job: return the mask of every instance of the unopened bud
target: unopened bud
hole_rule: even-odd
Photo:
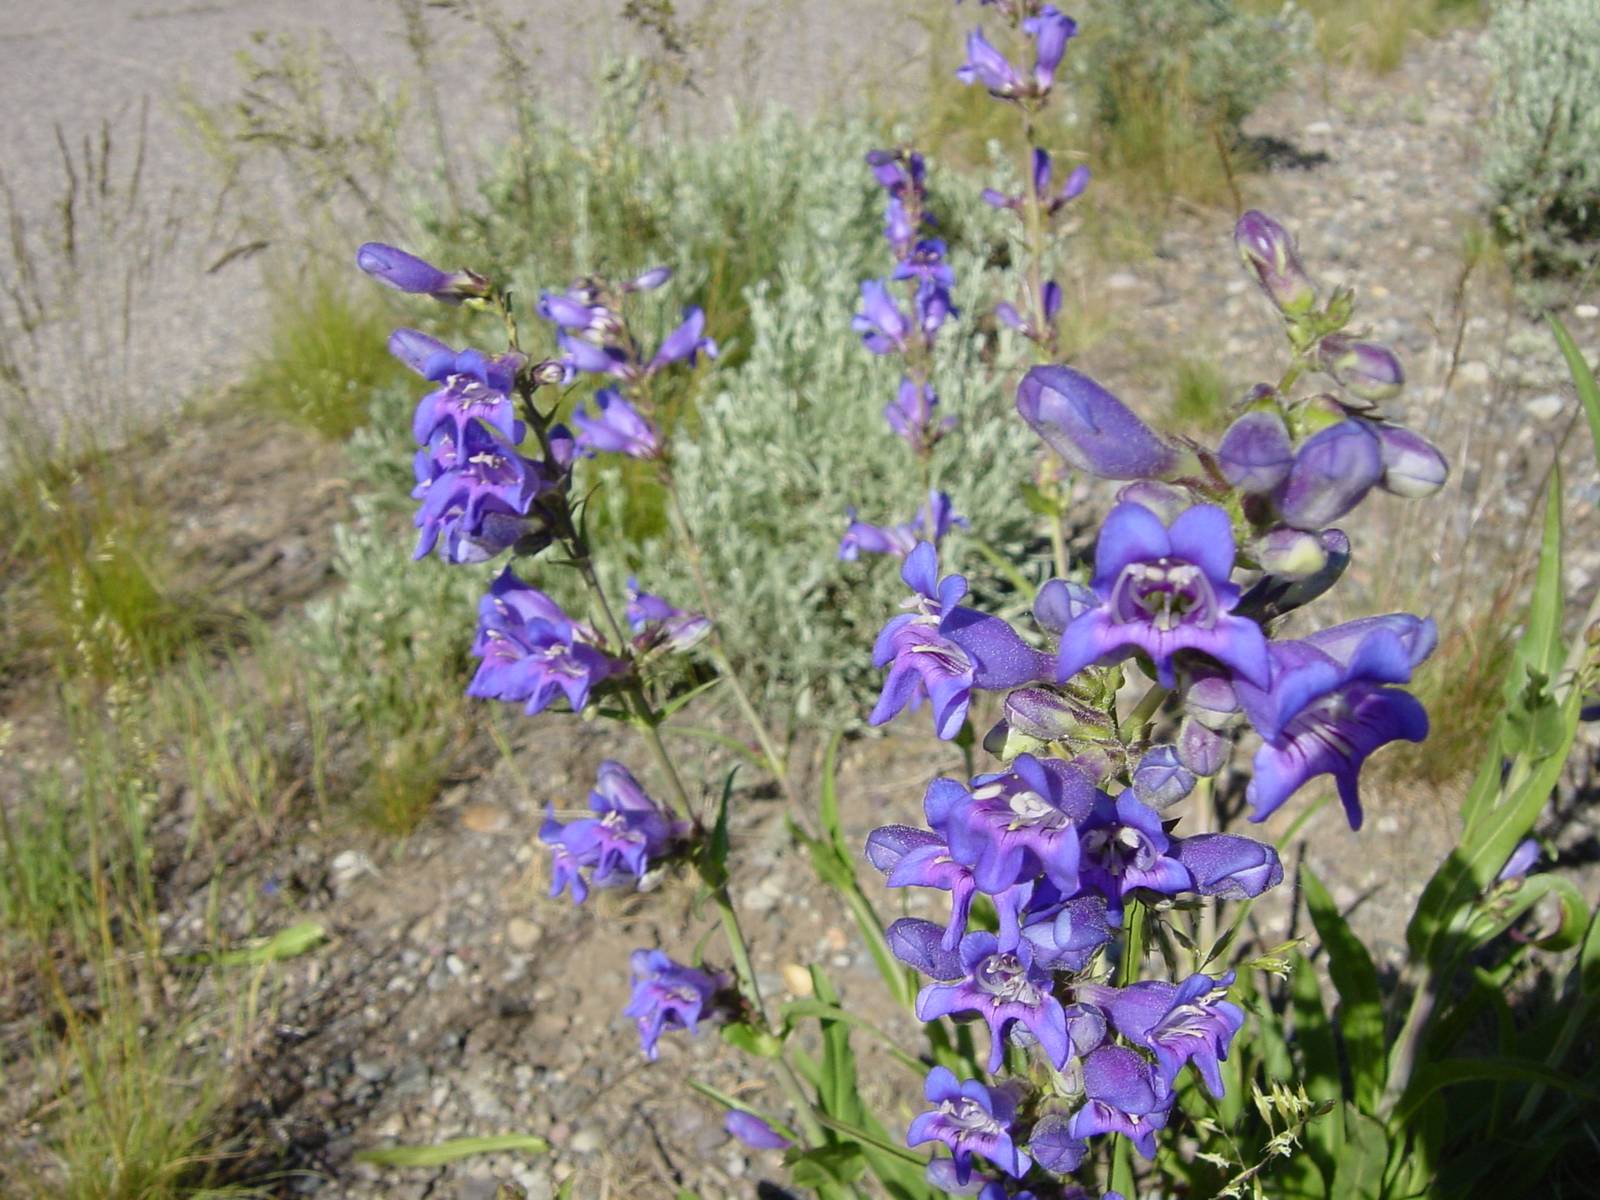
[[[1377,428],[1384,471],[1380,484],[1387,491],[1408,498],[1424,497],[1438,491],[1448,478],[1449,466],[1442,453],[1430,441],[1414,431],[1400,425],[1380,424]]]
[[[1029,426],[1072,467],[1105,478],[1126,480],[1160,478],[1168,475],[1180,466],[1181,456],[1111,393],[1085,375],[1065,366],[1040,366],[1029,371],[1017,389],[1017,409]]]
[[[1248,412],[1234,422],[1224,434],[1216,455],[1223,476],[1229,483],[1248,493],[1266,493],[1278,486],[1288,474],[1294,460],[1294,451],[1287,428],[1279,414],[1271,411]]]
[[[1232,743],[1229,738],[1207,727],[1203,722],[1192,716],[1186,716],[1180,725],[1177,747],[1179,761],[1196,775],[1209,777],[1217,774],[1225,763]]]
[[[387,244],[372,242],[359,247],[357,258],[358,267],[379,282],[397,290],[415,294],[426,294],[447,303],[458,303],[462,300],[487,298],[491,293],[490,282],[484,277],[468,270],[446,272],[420,258]]]
[[[1190,793],[1196,785],[1196,777],[1180,760],[1177,749],[1171,745],[1160,745],[1151,748],[1139,761],[1132,774],[1132,787],[1137,798],[1146,805],[1158,811],[1171,807]]]
[[[1046,582],[1037,594],[1033,609],[1034,618],[1040,627],[1050,633],[1060,635],[1075,620],[1085,612],[1098,606],[1099,600],[1085,585],[1053,578]]]
[[[1154,513],[1165,525],[1170,525],[1184,511],[1193,505],[1187,494],[1172,486],[1153,480],[1140,480],[1126,485],[1117,492],[1117,501],[1137,503]]]
[[[1291,528],[1278,528],[1270,531],[1254,542],[1251,548],[1253,557],[1264,572],[1281,578],[1295,580],[1308,578],[1324,568],[1328,561],[1328,554],[1318,534]]]
[[[1245,212],[1236,225],[1235,242],[1244,262],[1266,294],[1281,311],[1291,315],[1303,314],[1311,309],[1316,299],[1316,289],[1300,262],[1291,237],[1286,229],[1271,218],[1256,210]]]
[[[1352,340],[1337,334],[1330,334],[1319,341],[1316,352],[1319,366],[1352,394],[1366,401],[1378,403],[1391,399],[1402,390],[1405,380],[1404,371],[1396,355],[1385,346],[1378,343]]]
[[[1378,439],[1365,422],[1347,420],[1315,434],[1300,446],[1288,475],[1273,497],[1278,511],[1289,524],[1306,529],[1318,529],[1351,511],[1380,479],[1384,470]]]
[[[1223,675],[1206,675],[1194,680],[1184,694],[1183,703],[1186,714],[1209,729],[1220,730],[1229,726],[1241,710],[1236,694],[1229,679]]]
[[[552,386],[559,385],[567,381],[570,369],[566,363],[554,359],[538,362],[529,369],[529,376],[540,386]]]
[[[1058,693],[1044,688],[1022,688],[1009,693],[1004,704],[1005,719],[1013,729],[1041,742],[1051,742],[1085,732],[1098,737],[1110,731],[1110,721],[1106,714]]]
[[[624,291],[632,292],[652,290],[665,284],[673,276],[670,267],[661,266],[646,271],[634,279],[623,285]]]

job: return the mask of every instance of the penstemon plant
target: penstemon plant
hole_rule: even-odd
[[[470,694],[542,712],[557,706],[627,722],[641,734],[660,801],[621,761],[602,763],[583,818],[543,821],[553,896],[648,883],[666,870],[691,873],[718,916],[728,968],[648,946],[633,953],[629,1016],[651,1061],[662,1037],[712,1024],[778,1086],[786,1109],[766,1112],[699,1082],[692,1085],[727,1108],[727,1130],[753,1148],[782,1149],[794,1183],[828,1199],[869,1194],[1064,1197],[1264,1193],[1269,1171],[1286,1195],[1420,1196],[1445,1166],[1444,1093],[1468,1081],[1517,1082],[1523,1120],[1579,1094],[1560,1069],[1582,1026],[1566,1022],[1541,1065],[1510,1056],[1480,1074],[1428,1061],[1459,1041],[1472,1012],[1452,987],[1463,966],[1545,895],[1561,902],[1563,923],[1539,948],[1583,947],[1569,984],[1585,1017],[1600,994],[1600,937],[1574,888],[1546,874],[1525,879],[1539,851],[1525,841],[1566,755],[1596,664],[1586,642],[1560,647],[1558,517],[1515,682],[1470,803],[1461,846],[1431,883],[1412,922],[1410,1009],[1392,1024],[1379,1009],[1375,968],[1313,876],[1304,891],[1340,997],[1343,1035],[1336,1040],[1314,968],[1293,942],[1249,956],[1240,943],[1250,905],[1285,879],[1277,847],[1223,828],[1227,788],[1262,822],[1314,780],[1328,777],[1354,830],[1362,826],[1361,768],[1385,744],[1426,738],[1428,715],[1405,686],[1438,641],[1430,618],[1391,612],[1284,637],[1283,621],[1337,585],[1354,552],[1339,522],[1375,488],[1410,498],[1437,492],[1449,471],[1439,450],[1383,412],[1405,384],[1397,356],[1353,329],[1354,293],[1319,290],[1282,224],[1249,211],[1233,231],[1242,262],[1282,319],[1287,362],[1248,394],[1215,447],[1161,434],[1094,380],[1056,359],[1062,289],[1049,277],[1058,217],[1089,182],[1082,166],[1061,182],[1036,132],[1075,24],[1051,4],[985,0],[1034,65],[1024,73],[975,30],[960,75],[1017,110],[1029,147],[1022,194],[983,193],[1018,219],[1019,294],[994,309],[1039,355],[1016,387],[1016,409],[1048,453],[1055,575],[1036,590],[1028,628],[968,605],[965,578],[939,572],[940,541],[961,521],[938,486],[934,449],[955,427],[939,415],[932,346],[957,313],[947,247],[927,200],[925,157],[910,147],[871,151],[866,162],[886,194],[891,277],[864,283],[854,326],[868,352],[900,357],[904,374],[884,420],[917,458],[921,510],[903,525],[871,526],[851,513],[838,556],[890,555],[911,594],[871,649],[885,676],[871,726],[927,704],[936,737],[964,748],[965,776],[935,778],[923,796],[924,825],[883,825],[858,849],[843,834],[832,739],[813,803],[722,645],[713,578],[672,474],[685,389],[657,384],[718,354],[697,307],[652,350],[640,339],[638,306],[671,281],[666,267],[621,280],[591,277],[540,296],[535,313],[555,329],[555,352],[537,361],[524,351],[512,296],[475,271],[446,272],[389,245],[362,246],[357,264],[382,284],[496,316],[505,348],[457,350],[411,328],[394,332],[391,351],[435,387],[415,410],[418,554],[469,565],[507,556],[580,579],[592,611],[582,620],[506,566],[481,600]],[[848,1007],[821,967],[811,967],[811,996],[777,1007],[763,994],[729,887],[731,775],[719,790],[689,773],[661,736],[665,722],[720,682],[731,692],[818,877],[852,914],[893,1000],[921,1021],[923,1044],[909,1048]],[[585,461],[606,454],[648,463],[696,589],[691,612],[631,581],[621,603],[604,588],[586,518]],[[1071,472],[1121,483],[1085,564],[1074,566],[1063,522]],[[889,887],[948,892],[948,917],[882,922],[858,868],[863,856]],[[883,1114],[862,1097],[851,1036],[865,1032],[907,1075]],[[591,411],[558,391],[582,374],[600,379]],[[1598,430],[1600,395],[1568,352]],[[796,1035],[815,1024],[820,1057]],[[972,763],[978,745],[996,760],[987,772]],[[999,714],[980,740],[976,711]]]

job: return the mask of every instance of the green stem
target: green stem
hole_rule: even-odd
[[[1150,723],[1170,693],[1167,688],[1159,684],[1153,684],[1123,724],[1129,732],[1137,733]]]

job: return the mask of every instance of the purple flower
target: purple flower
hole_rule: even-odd
[[[942,740],[953,738],[964,723],[972,687],[1003,690],[1040,679],[1046,658],[1033,650],[1003,621],[956,605],[966,592],[966,582],[960,575],[937,576],[937,554],[932,544],[922,542],[906,557],[901,577],[915,594],[905,606],[910,610],[889,620],[874,646],[874,666],[890,668],[882,694],[868,721],[875,726],[888,722],[924,690],[932,700],[935,731]]]
[[[972,868],[977,887],[992,896],[1043,874],[1067,896],[1079,890],[1079,824],[1092,813],[1098,793],[1092,781],[1070,764],[1058,759],[1039,760],[1025,753],[1016,758],[1009,773],[983,775],[974,779],[970,790],[950,779],[936,779],[929,785],[924,803],[929,824],[946,839],[953,859]]]
[[[918,241],[904,260],[897,265],[891,277],[895,281],[914,279],[933,283],[947,288],[955,286],[955,276],[953,270],[945,261],[947,250],[946,244],[942,239],[930,238]]]
[[[425,446],[440,429],[448,430],[458,446],[467,439],[469,427],[479,420],[511,444],[521,440],[522,426],[515,419],[511,397],[518,371],[526,361],[522,355],[511,353],[490,358],[474,348],[457,353],[437,342],[438,349],[428,354],[417,369],[425,378],[445,385],[420,401],[413,418],[413,435],[418,444]],[[397,330],[390,338],[391,351],[409,364],[409,354],[420,348],[416,338],[426,337],[410,330]]]
[[[930,278],[924,278],[919,285],[914,298],[914,307],[917,325],[922,331],[925,342],[931,344],[933,337],[948,319],[959,316],[959,310],[953,305],[949,291],[945,285]]]
[[[937,547],[954,527],[968,527],[968,521],[954,512],[952,503],[946,492],[930,492],[928,502],[911,521],[891,526],[878,526],[855,519],[856,511],[853,507],[846,511],[851,521],[841,539],[838,556],[841,561],[855,561],[862,552],[906,557],[922,542],[928,542]]]
[[[868,837],[866,851],[869,862],[887,876],[886,885],[890,887],[920,886],[951,892],[951,913],[941,939],[943,949],[953,951],[965,933],[972,899],[978,889],[971,868],[955,861],[944,839],[932,831],[899,825],[876,828]]]
[[[787,1149],[794,1144],[792,1140],[777,1132],[769,1123],[753,1114],[738,1110],[728,1110],[725,1119],[726,1131],[751,1149]]]
[[[892,196],[898,198],[908,190],[918,194],[922,192],[925,175],[925,161],[920,153],[913,151],[897,151],[875,150],[866,154],[866,160],[879,184]]]
[[[1428,733],[1428,718],[1422,706],[1411,694],[1391,685],[1409,682],[1413,668],[1430,654],[1437,640],[1435,623],[1403,613],[1348,623],[1295,641],[1272,644],[1270,686],[1263,688],[1242,680],[1234,682],[1238,700],[1264,742],[1254,758],[1254,777],[1246,792],[1254,822],[1265,819],[1307,781],[1322,774],[1332,774],[1353,830],[1363,821],[1357,780],[1364,761],[1381,746],[1402,739],[1420,743]]]
[[[1049,91],[1054,81],[1054,76],[1066,49],[1067,43],[1077,32],[1076,22],[1051,5],[1046,4],[1035,16],[1023,21],[1022,29],[1036,40],[1036,59],[1033,73],[1035,90],[1041,95]]]
[[[927,920],[914,918],[901,918],[891,923],[885,933],[889,948],[899,960],[935,980],[947,981],[961,979],[965,973],[959,954],[944,947],[945,930],[935,923]]]
[[[592,686],[620,670],[618,664],[597,648],[593,631],[571,619],[549,596],[520,580],[507,567],[480,602],[478,631],[471,653],[483,660],[466,692],[470,696],[525,703],[530,716],[544,709],[559,695],[564,695],[574,713],[586,706]]]
[[[647,373],[655,373],[670,364],[686,360],[691,367],[695,366],[699,353],[715,360],[719,352],[715,341],[704,333],[705,313],[699,306],[690,306],[684,310],[684,321],[664,339],[647,368]]]
[[[1534,838],[1527,838],[1518,844],[1495,879],[1498,884],[1523,878],[1540,860],[1542,853],[1539,843]]]
[[[1277,852],[1272,846],[1242,836],[1218,833],[1197,835],[1177,840],[1175,851],[1177,859],[1189,872],[1195,892],[1203,896],[1217,896],[1229,899],[1253,898],[1282,882],[1283,870]]]
[[[671,279],[673,272],[669,267],[659,266],[645,271],[638,276],[624,284],[622,289],[626,292],[634,292],[654,290],[662,286]]]
[[[1140,1154],[1148,1160],[1153,1159],[1155,1151],[1155,1133],[1166,1126],[1173,1097],[1147,1060],[1133,1050],[1115,1046],[1106,1046],[1094,1051],[1084,1060],[1083,1069],[1086,1102],[1073,1116],[1069,1130],[1074,1137],[1085,1138],[1105,1132],[1119,1132],[1128,1137]]]
[[[1212,1095],[1219,1100],[1225,1095],[1218,1062],[1225,1061],[1232,1039],[1242,1027],[1245,1018],[1241,1009],[1224,998],[1235,977],[1231,971],[1216,979],[1197,973],[1178,985],[1162,981],[1139,981],[1121,989],[1107,1007],[1115,1026],[1129,1042],[1155,1052],[1160,1082],[1169,1090],[1183,1064],[1192,1061]]]
[[[957,418],[952,416],[936,422],[935,415],[939,399],[931,384],[918,384],[909,377],[903,377],[895,400],[884,407],[884,416],[894,433],[903,439],[919,454],[929,450],[957,425]]]
[[[467,425],[464,438],[459,444],[448,425],[435,429],[427,449],[418,452],[413,466],[418,483],[411,496],[423,501],[413,521],[420,531],[413,558],[422,559],[437,546],[450,561],[479,561],[493,554],[479,555],[472,549],[500,551],[516,541],[526,527],[525,519],[535,498],[558,486],[543,465],[524,458],[475,420]]]
[[[1068,1115],[1052,1112],[1042,1117],[1035,1123],[1030,1135],[1028,1148],[1041,1167],[1056,1174],[1070,1175],[1079,1168],[1087,1151],[1087,1142],[1072,1135]]]
[[[625,379],[635,378],[638,373],[637,367],[630,361],[626,351],[615,345],[603,344],[562,331],[557,338],[558,345],[565,355],[564,364],[574,372],[605,374]]]
[[[1282,312],[1292,315],[1307,313],[1316,302],[1316,288],[1302,266],[1292,238],[1283,226],[1259,211],[1252,210],[1245,213],[1236,224],[1235,242],[1245,264],[1265,293]]]
[[[1017,389],[1017,409],[1029,426],[1072,467],[1104,478],[1133,480],[1164,476],[1175,470],[1181,461],[1177,452],[1144,424],[1121,401],[1085,375],[1064,366],[1043,366],[1030,369]]]
[[[897,256],[903,257],[909,252],[917,231],[917,226],[902,201],[898,197],[890,199],[885,208],[885,220],[884,235],[891,245]]]
[[[642,652],[660,644],[677,651],[687,650],[710,633],[711,621],[705,616],[680,610],[661,597],[639,590],[636,578],[628,577],[626,616],[633,633],[635,648]]]
[[[577,442],[579,449],[591,456],[599,452],[620,453],[636,459],[656,459],[661,452],[659,435],[655,427],[614,389],[605,388],[596,391],[595,400],[599,413],[591,418],[581,406],[574,412],[572,419],[578,429]]]
[[[1099,533],[1091,586],[1101,603],[1072,622],[1061,636],[1057,678],[1063,682],[1093,663],[1112,663],[1140,650],[1151,658],[1162,686],[1175,686],[1174,657],[1183,650],[1207,654],[1242,677],[1264,683],[1267,675],[1266,639],[1255,622],[1231,615],[1240,593],[1229,580],[1235,556],[1229,516],[1215,505],[1195,505],[1167,526],[1142,504],[1123,502],[1112,510]]]
[[[1028,90],[1028,84],[1004,56],[987,41],[979,28],[969,32],[967,43],[967,60],[956,72],[957,78],[964,84],[980,83],[994,95],[1003,98],[1013,98]]]
[[[879,280],[866,280],[860,286],[864,310],[853,318],[852,327],[863,335],[863,343],[872,353],[881,355],[893,352],[904,352],[911,327],[909,321],[890,296],[883,282]]]
[[[949,1069],[935,1066],[925,1080],[925,1099],[936,1107],[915,1117],[908,1130],[907,1145],[913,1147],[937,1140],[951,1148],[957,1181],[964,1186],[971,1178],[973,1154],[981,1154],[1015,1179],[1027,1172],[1031,1160],[1014,1144],[1009,1128],[1015,1117],[1015,1103],[1007,1089],[987,1087],[977,1080],[958,1081]]]
[[[594,302],[594,292],[586,286],[579,285],[564,293],[542,291],[535,310],[539,316],[567,332],[595,335],[601,338],[613,338],[621,335],[624,328],[622,319],[608,307]]]
[[[1019,1023],[1033,1035],[1056,1068],[1063,1068],[1072,1054],[1065,1010],[1052,993],[1052,975],[1034,966],[1031,945],[1024,940],[1013,950],[1002,951],[995,935],[984,932],[967,933],[960,943],[959,954],[965,977],[953,983],[931,983],[922,989],[916,1001],[916,1015],[922,1022],[957,1013],[975,1012],[988,1023],[991,1034],[991,1051],[987,1069],[992,1073],[1000,1069],[1004,1056],[1004,1040],[1012,1025]]]
[[[1112,911],[1120,914],[1123,897],[1139,887],[1170,896],[1192,889],[1193,883],[1188,869],[1179,860],[1157,814],[1139,801],[1130,789],[1119,794],[1114,802],[1104,799],[1087,822],[1082,836],[1081,871],[1084,883],[1106,896]]]
[[[660,950],[636,950],[631,957],[633,984],[632,996],[623,1014],[635,1020],[644,1052],[650,1061],[658,1059],[657,1042],[663,1030],[682,1028],[697,1034],[699,1023],[717,991],[725,985],[725,977],[720,974],[713,975],[676,963]]]
[[[571,886],[574,903],[582,903],[587,894],[587,884],[610,887],[627,879],[642,880],[652,862],[661,858],[689,830],[686,824],[675,821],[652,800],[623,765],[609,759],[600,765],[596,785],[589,795],[589,808],[596,816],[561,824],[548,807],[539,840],[558,849],[550,896],[559,895],[563,887]],[[577,871],[584,867],[592,873],[587,882]]]
[[[444,302],[454,304],[468,298],[484,298],[491,294],[490,282],[481,275],[468,271],[446,272],[419,258],[390,245],[373,242],[362,245],[358,250],[356,261],[359,268],[380,283],[403,292],[429,295]]]

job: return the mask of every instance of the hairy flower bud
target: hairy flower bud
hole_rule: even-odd
[[[1216,455],[1223,476],[1231,484],[1248,493],[1267,493],[1279,485],[1288,474],[1294,460],[1294,451],[1287,428],[1279,414],[1271,411],[1248,412],[1234,422],[1224,434]]]
[[[1152,512],[1165,524],[1170,525],[1183,511],[1192,506],[1193,501],[1189,494],[1175,487],[1153,480],[1140,480],[1123,486],[1117,493],[1117,501],[1137,503]]]
[[[1331,334],[1319,340],[1316,350],[1318,363],[1321,369],[1354,395],[1369,402],[1378,403],[1391,399],[1400,393],[1405,381],[1404,371],[1396,355],[1386,347],[1378,343],[1353,340],[1337,334]]]
[[[1039,589],[1033,608],[1034,617],[1040,627],[1058,636],[1078,617],[1096,606],[1098,602],[1091,590],[1082,584],[1052,578]]]
[[[1271,218],[1256,210],[1245,212],[1236,225],[1235,242],[1244,262],[1268,297],[1284,314],[1297,315],[1309,311],[1316,299],[1316,288],[1302,266],[1291,237],[1286,229]]]
[[[1443,455],[1430,441],[1414,431],[1399,425],[1381,424],[1376,428],[1384,470],[1380,486],[1391,493],[1409,498],[1425,497],[1439,490],[1448,478],[1449,466]]]
[[[1087,376],[1065,366],[1042,366],[1031,369],[1018,387],[1017,408],[1021,416],[1044,441],[1073,467],[1104,478],[1128,480],[1158,478],[1172,473],[1180,464],[1180,454],[1150,429],[1117,398]]]
[[[1004,704],[1005,716],[1012,728],[1041,742],[1050,742],[1086,732],[1096,736],[1110,732],[1109,718],[1102,712],[1060,693],[1041,688],[1023,688],[1009,693]]]
[[[1135,794],[1141,802],[1158,811],[1168,808],[1185,798],[1195,787],[1196,777],[1182,762],[1175,746],[1159,745],[1152,748],[1139,760],[1132,773],[1132,786]]]
[[[1214,776],[1221,770],[1227,759],[1232,744],[1229,738],[1209,728],[1195,716],[1185,716],[1181,723],[1176,747],[1178,758],[1182,765],[1198,776]]]
[[[1367,423],[1347,419],[1313,435],[1299,449],[1287,478],[1279,487],[1274,497],[1277,510],[1289,524],[1306,529],[1318,529],[1349,512],[1382,477],[1384,469],[1379,442]]]

